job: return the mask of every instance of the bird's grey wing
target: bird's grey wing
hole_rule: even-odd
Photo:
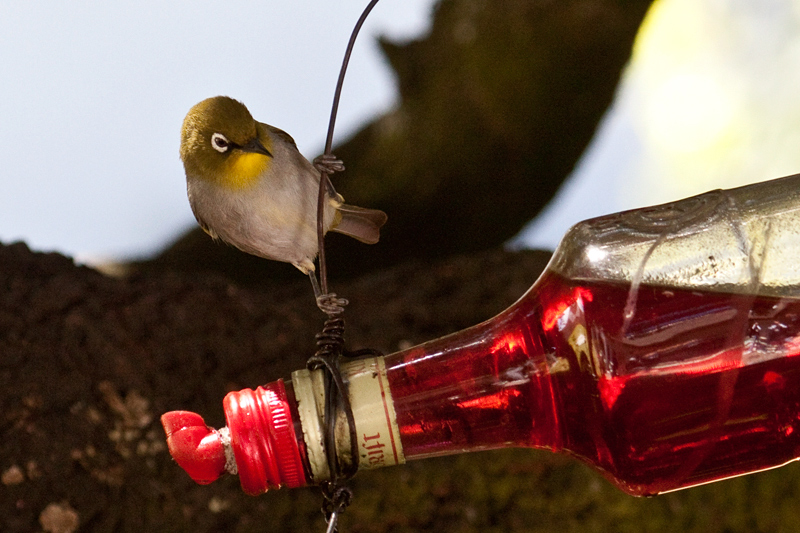
[[[294,140],[287,132],[264,123],[260,123],[272,134],[280,138],[284,141],[292,145],[296,149],[298,148]]]
[[[263,125],[271,134],[276,136],[288,143],[297,151],[297,146],[294,140],[287,132],[264,123],[262,123]],[[328,177],[325,184],[328,195],[338,203],[343,202],[343,198],[339,196]]]

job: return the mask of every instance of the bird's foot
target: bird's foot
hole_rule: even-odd
[[[326,173],[330,175],[336,172],[340,172],[345,170],[344,163],[333,154],[323,154],[314,159],[313,164],[318,171]]]
[[[335,293],[330,293],[326,294],[322,294],[316,297],[316,302],[319,309],[324,313],[330,317],[337,316],[344,312],[344,307],[350,302],[346,299],[337,297]]]

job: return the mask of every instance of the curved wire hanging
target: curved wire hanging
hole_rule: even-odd
[[[345,75],[354,46],[356,38],[368,15],[379,0],[371,0],[364,10],[357,22],[350,37],[341,68],[335,91],[326,140],[324,155],[331,155],[334,128]],[[327,270],[324,246],[324,223],[325,185],[328,179],[328,173],[321,169],[321,176],[318,196],[317,211],[318,260],[319,266],[320,288],[322,294],[328,294]]]

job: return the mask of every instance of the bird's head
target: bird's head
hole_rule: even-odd
[[[261,175],[268,170],[273,158],[271,151],[271,140],[265,128],[255,120],[247,109],[241,102],[225,96],[217,96],[202,101],[191,108],[184,120],[181,133],[180,155],[188,178],[203,179],[231,188],[244,188],[256,182]]]

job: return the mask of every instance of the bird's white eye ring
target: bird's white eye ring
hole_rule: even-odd
[[[219,133],[214,133],[211,138],[211,144],[213,148],[219,152],[223,153],[227,151],[229,147],[230,143],[227,138],[223,135]]]

